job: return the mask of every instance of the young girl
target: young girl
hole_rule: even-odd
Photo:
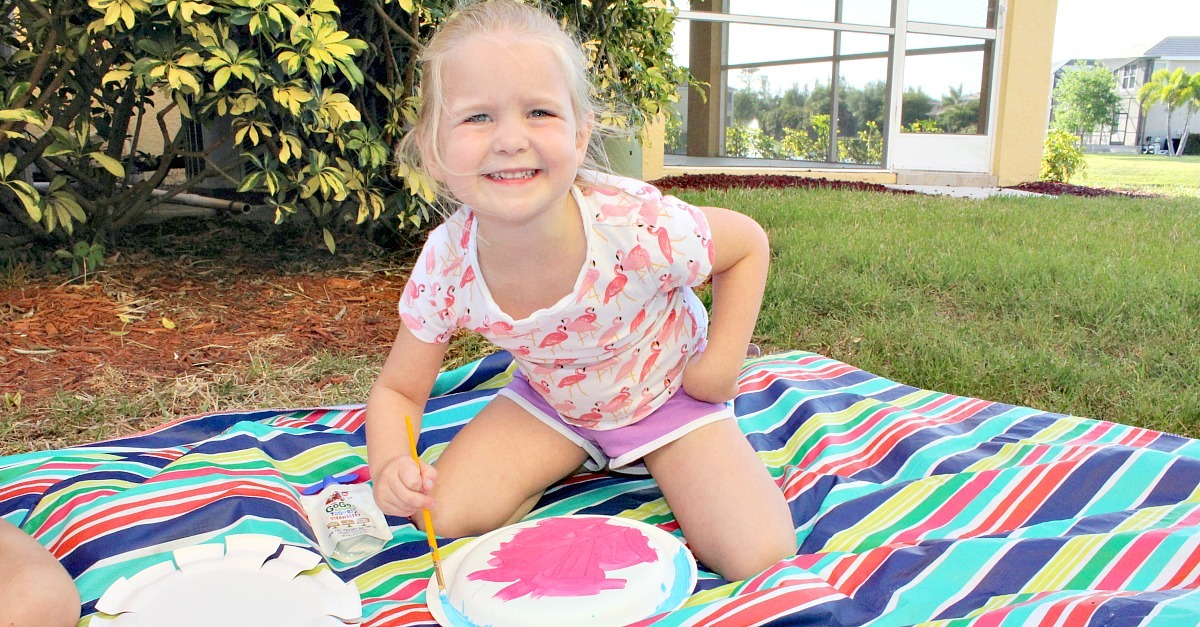
[[[423,51],[423,98],[419,119],[401,146],[459,208],[430,235],[401,298],[401,328],[367,403],[368,454],[377,502],[391,515],[410,516],[424,506],[432,511],[437,532],[447,536],[477,535],[516,521],[529,512],[545,489],[581,467],[648,471],[655,478],[697,559],[729,580],[743,579],[796,552],[794,529],[786,501],[735,422],[730,405],[761,302],[770,256],[765,233],[753,219],[725,209],[692,207],[644,183],[583,169],[597,113],[582,50],[549,15],[513,0],[491,0],[472,5],[448,20]],[[512,353],[519,369],[513,381],[453,438],[434,467],[415,464],[410,455],[404,415],[420,418],[453,331],[469,328]],[[712,274],[712,322],[691,289]]]

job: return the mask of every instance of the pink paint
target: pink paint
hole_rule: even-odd
[[[512,583],[495,594],[495,598],[508,601],[528,594],[531,598],[593,596],[606,589],[623,589],[628,581],[624,579],[607,577],[607,572],[657,560],[657,556],[646,537],[635,528],[613,525],[600,518],[549,518],[534,526],[518,531],[510,541],[502,543],[487,562],[491,568],[470,573],[467,579]]]

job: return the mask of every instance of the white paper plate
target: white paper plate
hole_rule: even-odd
[[[119,578],[96,603],[97,614],[90,622],[91,627],[209,627],[215,625],[239,625],[269,627],[342,627],[361,623],[362,616],[361,600],[356,588],[340,579],[327,567],[322,567],[322,557],[313,551],[293,545],[283,545],[278,537],[255,534],[226,536],[224,544],[201,544],[173,551],[173,561],[156,564],[129,578]]]
[[[575,515],[555,518],[602,518],[612,524],[636,528],[647,537],[652,547],[664,554],[671,555],[681,554],[686,557],[686,563],[674,570],[674,581],[632,582],[634,586],[664,586],[668,590],[682,588],[688,591],[671,607],[659,607],[658,612],[673,611],[683,604],[694,589],[698,575],[695,559],[678,538],[655,526],[631,519],[606,516]],[[487,533],[464,544],[442,560],[443,574],[448,585],[455,580],[461,562],[477,546],[496,534],[513,532],[538,525],[547,519],[535,519],[518,523]],[[459,624],[452,622],[443,606],[443,602],[435,576],[431,576],[426,591],[426,603],[436,621],[444,627],[463,627]]]

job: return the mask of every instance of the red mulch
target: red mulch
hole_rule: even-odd
[[[1159,197],[1155,194],[1147,192],[1126,191],[1089,187],[1060,182],[1044,181],[1022,183],[1009,188],[1012,189],[1057,196],[1067,195],[1089,197],[1107,197],[1111,196],[1130,197]]]
[[[168,234],[150,235],[147,243],[125,242],[100,275],[68,282],[63,274],[30,276],[16,287],[0,287],[0,395],[20,392],[22,406],[35,409],[58,390],[94,393],[93,376],[106,366],[138,379],[165,379],[191,374],[203,377],[224,367],[250,367],[249,343],[281,335],[288,341],[272,343],[270,350],[277,363],[294,363],[321,350],[384,357],[397,328],[396,303],[406,275],[402,256],[380,257],[378,249],[365,241],[354,245],[364,252],[331,255],[314,241],[296,245],[249,231],[200,223],[180,226]]]
[[[661,188],[676,190],[694,190],[740,188],[784,188],[791,187],[864,191],[905,194],[916,193],[908,190],[894,190],[879,184],[853,181],[844,181],[788,175],[770,175],[695,174],[664,177],[651,182]]]
[[[300,236],[277,227],[259,231],[252,226],[178,222],[167,226],[147,228],[121,239],[102,273],[87,280],[67,280],[65,274],[39,274],[34,270],[14,287],[0,287],[0,395],[20,392],[23,406],[35,408],[58,390],[94,393],[92,378],[102,367],[111,367],[136,378],[167,379],[188,374],[204,375],[224,367],[250,367],[249,343],[279,335],[289,341],[271,349],[280,364],[299,360],[320,350],[384,357],[397,327],[396,302],[406,276],[404,262],[415,252],[388,254],[366,241],[343,241],[343,253],[331,256],[318,241],[295,242]],[[667,177],[654,183],[673,190],[742,187],[802,187],[896,192],[880,185],[793,176],[711,174]],[[1132,194],[1042,181],[1015,187],[1041,193],[1094,196]]]

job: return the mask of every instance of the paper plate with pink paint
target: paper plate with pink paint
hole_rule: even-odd
[[[445,627],[503,626],[624,625],[679,608],[693,591],[697,578],[696,560],[678,538],[652,525],[617,517],[578,515],[531,520],[504,527],[475,539],[442,561],[448,589],[440,594],[435,577],[431,579],[426,593],[427,603],[437,622]]]

